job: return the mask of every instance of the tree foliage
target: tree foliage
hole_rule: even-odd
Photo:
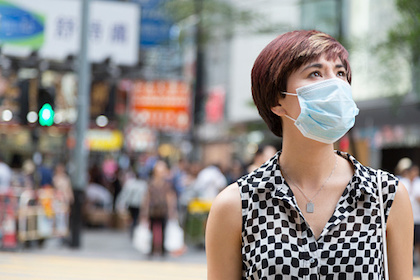
[[[243,8],[225,0],[167,0],[165,4],[165,9],[175,22],[180,25],[192,24],[200,29],[199,44],[204,44],[210,39],[219,36],[230,37],[238,26],[246,28],[247,32],[259,33],[272,31],[279,28],[279,24],[272,23],[259,13],[254,10]]]
[[[386,44],[386,48],[396,53],[405,55],[410,64],[412,72],[412,81],[413,89],[420,98],[420,47],[420,1],[416,0],[395,0],[396,6],[401,16],[401,20],[388,32],[388,36]]]

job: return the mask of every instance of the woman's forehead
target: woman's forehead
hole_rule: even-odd
[[[337,56],[334,57],[330,57],[325,54],[321,55],[316,57],[310,58],[301,65],[297,70],[299,70],[303,69],[308,66],[312,64],[323,64],[321,65],[327,64],[342,65],[345,67],[341,59]]]

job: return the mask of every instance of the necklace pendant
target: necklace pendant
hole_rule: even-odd
[[[313,213],[314,211],[314,206],[313,202],[309,201],[306,205],[306,212],[309,213]]]

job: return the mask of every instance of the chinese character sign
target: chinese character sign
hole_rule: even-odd
[[[0,41],[3,35],[8,36],[5,46],[4,53],[12,55],[23,53],[22,49],[30,50],[39,49],[39,54],[42,58],[59,60],[63,60],[69,55],[79,55],[80,41],[81,0],[35,0],[9,0],[14,6],[6,5],[0,0]],[[131,3],[127,3],[96,1],[91,1],[89,19],[89,58],[91,62],[101,62],[108,58],[112,59],[115,63],[123,65],[135,65],[138,60],[140,10],[138,5]],[[19,39],[19,47],[13,44],[15,39]]]
[[[191,92],[188,84],[181,81],[137,81],[134,85],[131,94],[131,121],[135,124],[167,131],[180,131],[184,132],[188,131],[191,122],[190,117],[190,104]]]

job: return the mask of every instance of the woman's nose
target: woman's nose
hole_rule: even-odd
[[[337,78],[336,73],[333,71],[327,71],[325,75],[324,74],[324,78],[327,80],[328,79]]]

